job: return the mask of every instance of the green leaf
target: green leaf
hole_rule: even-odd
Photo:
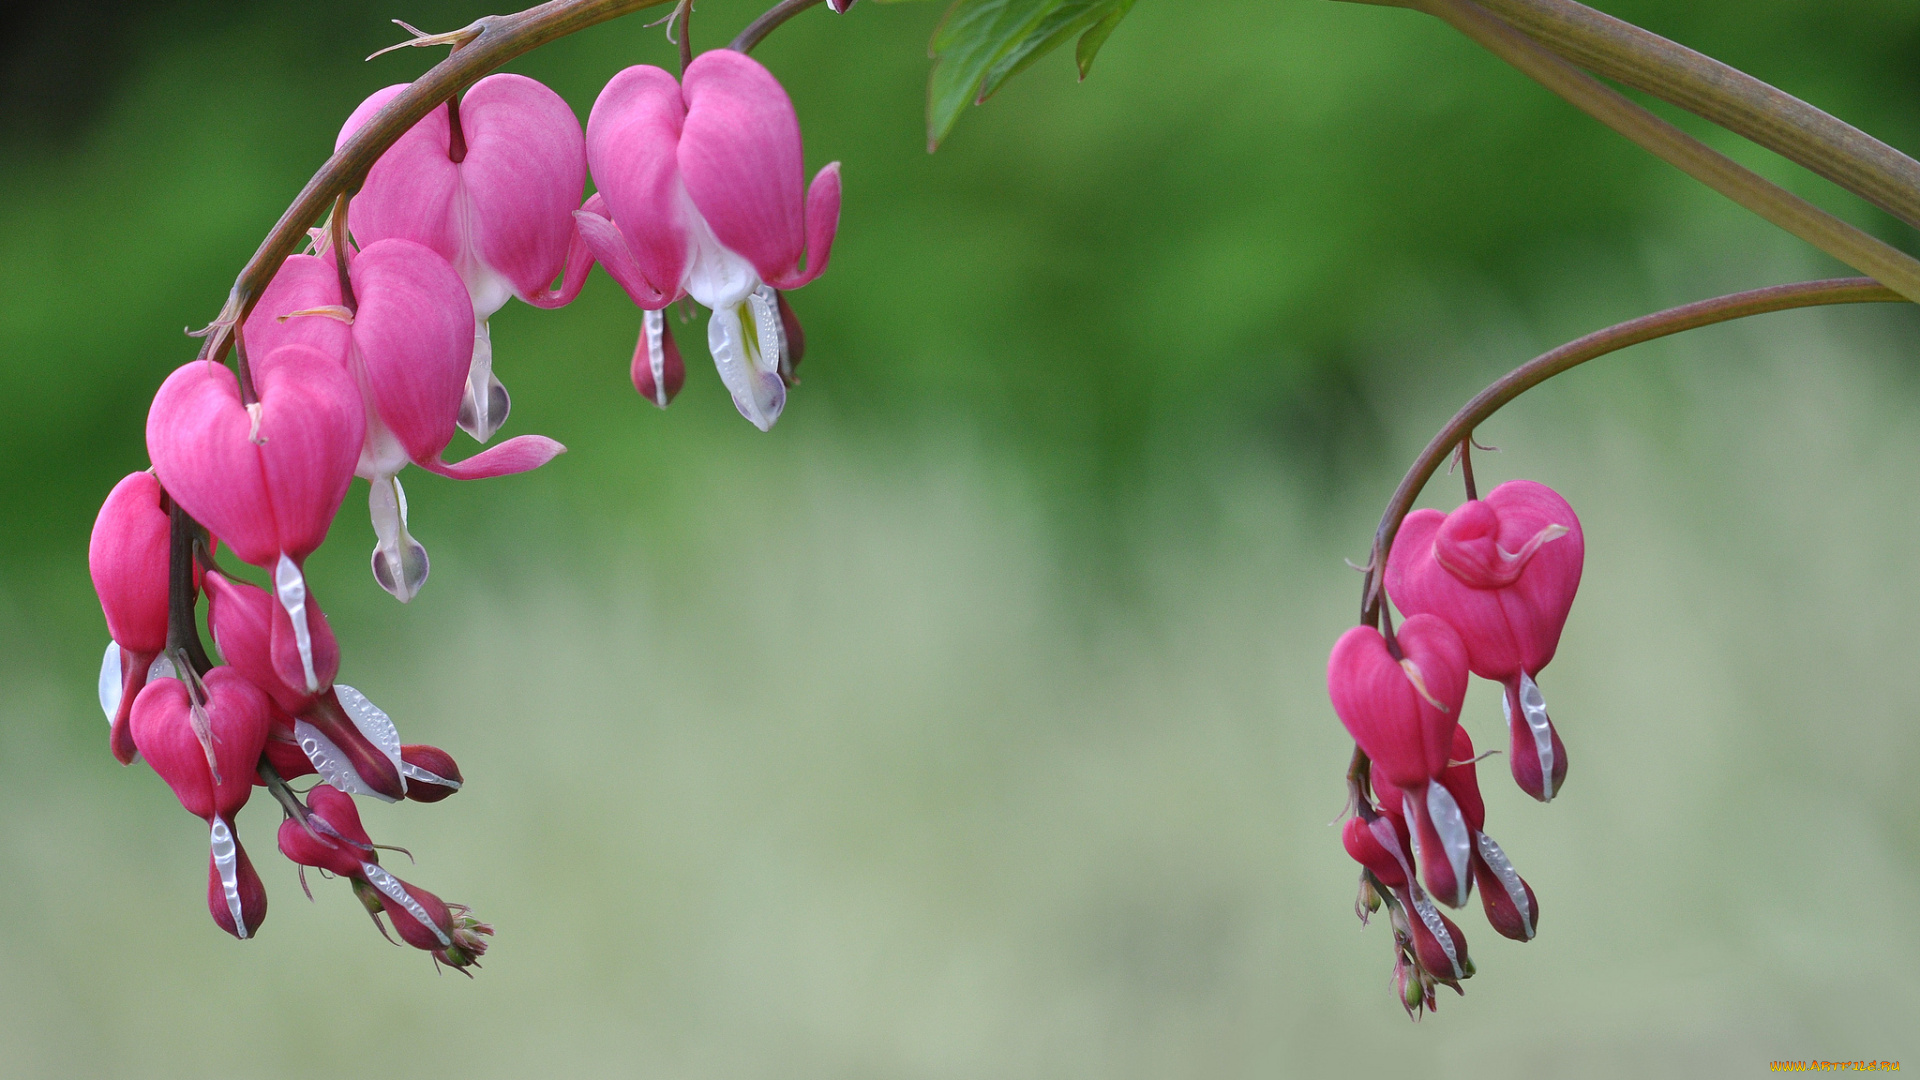
[[[933,38],[930,50],[935,60],[928,87],[928,132],[930,152],[951,130],[966,105],[984,101],[1008,79],[1075,35],[1080,35],[1079,64],[1083,79],[1093,56],[1133,4],[1133,0],[954,0]]]
[[[1059,45],[1104,17],[1114,0],[1063,0],[1002,57],[986,75],[980,85],[975,103],[983,103],[1007,80]]]
[[[1089,73],[1094,59],[1100,49],[1132,7],[1135,0],[1117,0],[1105,16],[1098,21],[1081,36],[1076,48],[1076,60],[1081,80],[1085,80]]]

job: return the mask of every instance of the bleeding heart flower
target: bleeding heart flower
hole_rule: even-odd
[[[291,256],[276,275],[245,325],[246,341],[271,348],[298,341],[337,359],[336,366],[349,373],[364,401],[364,436],[354,470],[370,482],[369,504],[378,541],[371,561],[377,582],[404,603],[425,583],[430,567],[426,551],[408,532],[407,501],[397,475],[409,462],[453,479],[476,479],[537,469],[565,449],[556,441],[535,435],[519,436],[454,464],[440,459],[456,431],[473,345],[472,305],[461,282],[444,258],[411,240],[388,239],[372,244],[349,259],[352,310],[341,293],[333,256]]]
[[[406,797],[409,771],[402,757],[398,733],[389,717],[352,687],[335,684],[341,654],[324,616],[312,602],[307,613],[314,668],[306,672],[290,641],[294,636],[289,620],[262,590],[212,571],[206,578],[209,601],[209,623],[221,655],[232,668],[269,695],[277,709],[291,716],[282,733],[296,744],[309,767],[282,776],[311,771],[342,791],[371,795],[391,802]],[[306,689],[309,674],[318,681],[315,689]],[[274,746],[271,734],[269,744],[278,756],[286,752]],[[434,777],[427,784],[448,782]]]
[[[1471,872],[1480,889],[1481,898],[1488,921],[1502,935],[1517,941],[1531,940],[1538,928],[1539,906],[1533,890],[1517,872],[1499,845],[1484,832],[1485,807],[1477,782],[1474,747],[1464,726],[1455,730],[1452,764],[1438,780],[1451,794],[1460,808],[1472,841]]]
[[[112,637],[104,657],[99,686],[102,705],[110,724],[110,750],[122,764],[129,764],[137,753],[127,725],[133,702],[147,681],[149,670],[167,643],[170,525],[159,482],[149,471],[128,475],[115,486],[100,510],[89,543],[89,569]]]
[[[292,344],[266,353],[251,365],[259,399],[252,407],[242,403],[236,378],[224,366],[192,361],[171,374],[155,397],[147,422],[147,447],[162,486],[189,514],[223,539],[241,560],[271,570],[279,600],[295,628],[304,667],[311,669],[310,642],[306,633],[304,559],[321,544],[350,482],[367,426],[359,394],[343,366],[307,345]]]
[[[661,68],[635,65],[619,73],[604,87],[589,117],[586,140],[589,166],[599,192],[576,215],[581,235],[598,260],[647,313],[634,365],[636,387],[661,406],[671,397],[669,335],[659,310],[687,294],[712,310],[707,339],[717,367],[741,414],[764,431],[770,429],[784,407],[791,310],[783,312],[777,291],[802,287],[826,268],[838,222],[841,197],[838,163],[827,165],[806,187],[799,125],[790,100],[771,73],[744,54],[724,49],[704,53],[688,66],[683,85]]]
[[[238,938],[248,938],[265,918],[265,893],[233,829],[234,816],[250,797],[254,773],[267,737],[270,704],[264,694],[230,667],[215,667],[199,680],[206,698],[196,702],[186,683],[176,678],[157,678],[147,684],[133,704],[129,726],[138,751],[173,791],[182,806],[211,825],[209,903],[216,922]]]
[[[1385,582],[1390,599],[1404,611],[1437,615],[1455,628],[1466,645],[1472,672],[1504,684],[1503,702],[1511,738],[1510,764],[1517,783],[1537,800],[1548,801],[1558,792],[1566,772],[1567,757],[1534,679],[1553,656],[1580,579],[1584,556],[1584,536],[1572,508],[1551,488],[1529,481],[1512,481],[1446,515],[1427,508],[1408,515],[1391,549]]]
[[[584,282],[593,258],[579,238],[571,213],[579,206],[587,170],[581,125],[565,102],[549,88],[523,75],[495,74],[477,81],[455,105],[443,105],[416,124],[382,155],[349,205],[348,224],[363,249],[393,237],[417,242],[440,254],[460,276],[471,298],[475,326],[458,415],[460,427],[484,444],[507,418],[510,401],[494,374],[488,320],[512,295],[541,308],[557,308],[572,301]],[[378,90],[356,109],[340,130],[336,150],[407,86],[403,84]]]

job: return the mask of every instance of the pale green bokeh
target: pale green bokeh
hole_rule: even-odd
[[[1544,808],[1518,793],[1498,757],[1481,768],[1492,831],[1541,896],[1542,936],[1521,946],[1460,915],[1481,974],[1417,1028],[1392,1003],[1386,927],[1359,928],[1336,828],[1348,744],[1324,699],[1324,655],[1357,608],[1357,560],[1398,471],[1452,409],[1497,372],[1565,338],[1673,301],[1835,270],[1657,170],[1408,12],[1226,1],[1181,20],[1173,0],[1144,0],[1083,88],[1049,61],[964,121],[948,150],[920,157],[917,48],[934,7],[862,5],[840,22],[810,16],[765,51],[800,101],[812,161],[846,158],[850,207],[834,270],[798,297],[813,349],[786,418],[766,437],[733,415],[689,329],[689,391],[663,415],[623,388],[637,316],[602,276],[569,312],[505,311],[494,332],[518,432],[553,433],[573,450],[533,477],[460,486],[422,476],[409,489],[436,571],[419,600],[401,609],[368,581],[362,486],[311,571],[348,656],[343,672],[416,738],[451,748],[471,783],[441,805],[363,808],[375,838],[416,852],[397,872],[492,919],[501,935],[472,984],[380,941],[342,885],[314,877],[311,905],[270,841],[278,813],[263,798],[239,822],[273,899],[260,939],[235,944],[204,913],[205,833],[148,770],[110,762],[91,677],[104,635],[80,555],[97,499],[140,458],[139,427],[152,386],[185,353],[174,328],[211,313],[228,277],[359,97],[383,81],[354,66],[365,40],[308,41],[297,14],[261,15],[214,42],[159,42],[90,135],[0,163],[0,360],[14,389],[0,634],[0,1076],[291,1077],[343,1075],[918,1078],[1755,1075],[1773,1058],[1920,1059],[1920,727],[1911,630],[1920,580],[1909,550],[1920,505],[1920,395],[1910,314],[1884,307],[1783,314],[1613,356],[1540,390],[1483,430],[1482,485],[1521,475],[1554,484],[1583,515],[1590,560],[1559,657],[1541,680],[1573,762],[1563,797]],[[639,28],[608,28],[529,62],[581,111],[618,64],[670,55]],[[266,41],[316,69],[209,75],[203,56]],[[1831,89],[1870,79],[1837,60],[1763,73]],[[1502,745],[1496,700],[1476,684],[1465,717],[1483,748]],[[1895,138],[1920,110],[1870,112],[1848,114]]]

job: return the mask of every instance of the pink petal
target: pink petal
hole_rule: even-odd
[[[574,216],[582,244],[608,272],[636,304],[648,310],[659,310],[679,297],[677,284],[672,290],[663,292],[652,285],[629,246],[621,230],[608,218],[604,196],[597,192]]]
[[[1446,769],[1467,678],[1465,646],[1445,623],[1430,616],[1417,615],[1405,621],[1397,637],[1404,655],[1420,674],[1417,686],[1407,668],[1392,658],[1379,631],[1363,626],[1350,629],[1336,644],[1328,663],[1328,689],[1336,712],[1360,747],[1373,759],[1377,787],[1420,787]]]
[[[690,65],[685,75],[686,120],[677,156],[686,191],[722,245],[746,258],[768,283],[793,278],[807,241],[802,146],[799,124],[788,96],[771,73],[745,54],[723,49],[705,52]]]
[[[148,450],[162,485],[189,514],[223,539],[243,561],[271,567],[283,552],[298,562],[321,543],[351,479],[365,430],[365,418],[357,387],[336,361],[307,346],[290,344],[252,361],[258,396],[258,430],[239,398],[237,382],[228,368],[195,360],[176,370],[161,387],[150,410],[147,427]]]
[[[113,489],[100,510],[89,542],[89,568],[112,638],[123,650],[154,655],[165,648],[167,635],[170,540],[170,516],[161,509],[161,485],[151,473],[143,471],[126,476]]]
[[[596,259],[594,250],[585,240],[576,217],[582,212],[577,210],[570,213],[568,250],[559,286],[523,295],[520,299],[533,306],[545,309],[553,309],[567,306],[578,296]],[[587,205],[594,204],[591,198]],[[600,198],[596,192],[594,199]]]
[[[461,481],[522,473],[540,467],[566,450],[558,441],[540,435],[522,435],[506,441],[456,463],[448,463],[435,458],[417,461],[425,469]]]
[[[808,237],[807,268],[804,272],[795,272],[786,277],[769,279],[769,283],[782,290],[791,290],[809,283],[827,268],[839,220],[841,203],[841,183],[839,162],[828,165],[816,176],[808,193],[806,216],[806,225]]]
[[[213,755],[220,771],[217,784],[208,766],[207,753],[193,730],[187,687],[178,679],[162,678],[148,684],[134,704],[131,720],[132,736],[142,756],[172,789],[184,807],[201,818],[229,817],[244,804],[251,793],[253,775],[270,727],[269,702],[264,694],[231,668],[215,667],[203,679],[209,698],[205,711],[212,731]]]
[[[466,288],[447,261],[429,249],[406,240],[384,240],[368,246],[350,265],[359,305],[351,331],[371,405],[415,461],[434,459],[453,438],[472,356],[475,332],[473,310]]]
[[[453,263],[462,255],[464,229],[458,195],[460,187],[459,167],[448,158],[450,135],[447,108],[442,104],[407,131],[374,163],[361,189],[349,202],[348,227],[363,247],[388,238],[407,239],[426,246]],[[407,85],[385,87],[367,99],[351,115],[336,140],[336,150]]]
[[[637,65],[621,71],[603,88],[590,114],[586,135],[586,152],[592,176],[609,213],[601,215],[615,223],[623,236],[638,277],[651,287],[644,290],[627,286],[638,303],[647,294],[677,295],[688,261],[689,243],[682,186],[676,154],[687,112],[679,86],[670,74],[657,67]],[[606,265],[609,257],[595,244],[595,254]]]
[[[331,255],[324,257],[298,255],[288,258],[266,289],[244,324],[242,339],[250,357],[266,355],[286,344],[306,344],[345,364],[351,336],[349,325],[333,317],[290,314],[341,305],[336,266]]]
[[[461,99],[461,121],[469,152],[458,167],[471,205],[471,241],[484,264],[506,277],[522,300],[547,293],[554,278],[567,268],[569,246],[575,234],[571,213],[580,203],[588,168],[580,122],[561,96],[535,80],[514,74],[495,74],[480,80]]]

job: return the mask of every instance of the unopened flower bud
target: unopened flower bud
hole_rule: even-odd
[[[1359,877],[1358,892],[1355,907],[1355,914],[1364,926],[1370,921],[1370,916],[1378,911],[1382,902],[1380,895],[1373,885],[1371,875],[1363,870]]]
[[[242,941],[252,937],[264,921],[268,901],[264,886],[238,839],[224,821],[216,819],[213,828],[213,840],[209,863],[208,888],[208,904],[213,920],[224,930]]]
[[[685,378],[685,364],[663,311],[649,309],[643,313],[643,326],[632,361],[630,375],[635,389],[646,399],[662,409],[666,408],[682,388]]]
[[[408,744],[401,747],[402,771],[407,781],[406,797],[414,801],[428,803],[440,801],[460,789],[463,781],[457,765],[451,755],[438,747],[422,744]]]
[[[1466,940],[1457,927],[1427,899],[1415,893],[1402,892],[1399,897],[1411,911],[1408,921],[1415,955],[1423,969],[1436,980],[1458,989],[1458,981],[1471,977],[1473,970],[1468,954]]]

